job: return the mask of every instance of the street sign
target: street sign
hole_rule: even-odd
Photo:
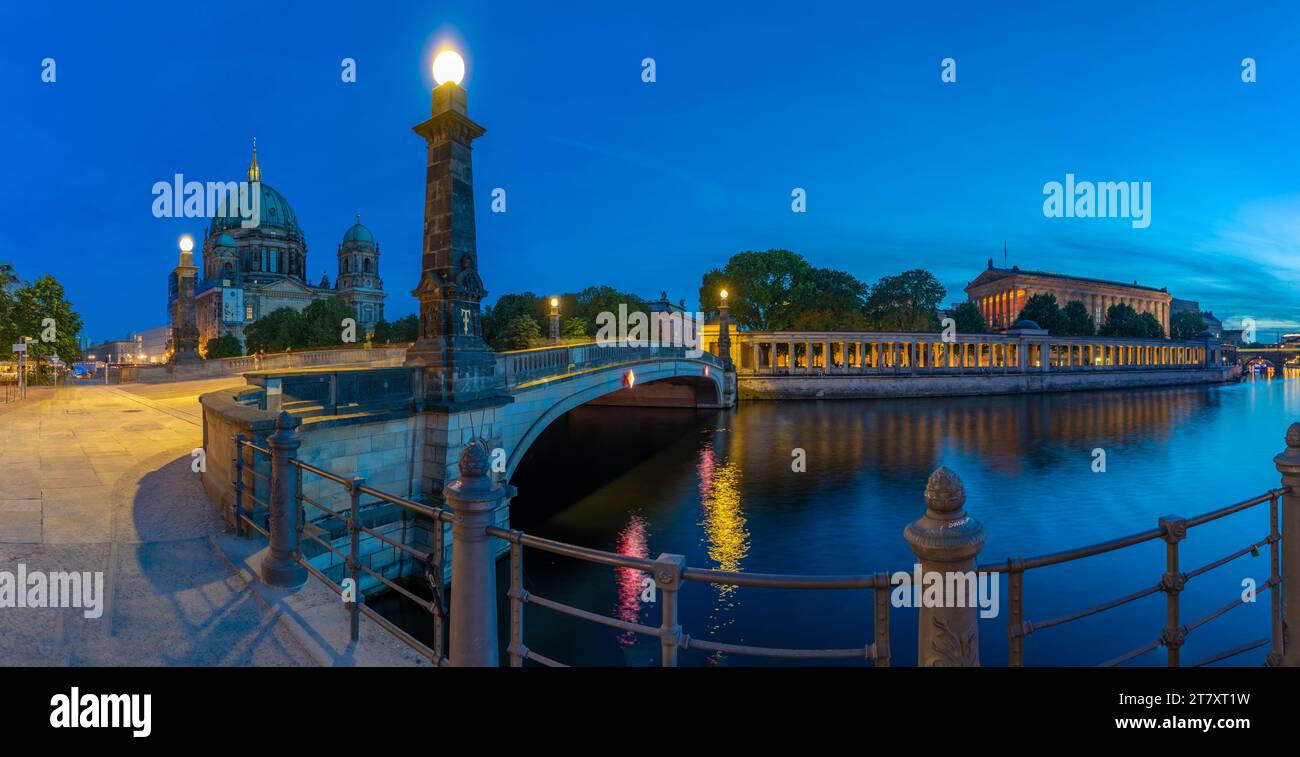
[[[27,343],[17,343],[12,345],[12,351],[16,353],[25,353],[27,350]]]

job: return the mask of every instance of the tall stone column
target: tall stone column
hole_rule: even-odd
[[[480,304],[486,293],[480,274],[477,254],[471,145],[486,130],[467,116],[467,93],[456,81],[445,81],[433,90],[431,117],[412,128],[426,143],[424,215],[420,279],[412,293],[419,301],[418,339],[407,352],[406,365],[419,370],[416,392],[417,428],[423,442],[419,464],[420,499],[432,505],[442,504],[446,485],[460,475],[460,452],[480,439],[491,449],[500,443],[500,409],[514,399],[505,392],[505,377],[496,373],[496,353],[483,341]],[[437,539],[446,539],[444,528],[426,519],[417,519],[415,545],[427,549]],[[508,498],[503,498],[498,505],[497,521],[505,524]]]
[[[427,142],[425,209],[420,281],[413,294],[419,301],[418,339],[407,354],[406,365],[423,367],[425,407],[452,410],[504,403],[502,378],[495,375],[495,354],[482,339],[480,304],[486,293],[478,268],[473,193],[471,143],[486,131],[467,116],[467,92],[454,81],[446,81],[433,91],[431,118],[412,128]]]
[[[199,335],[195,306],[195,290],[198,267],[193,264],[192,242],[188,236],[182,239],[179,260],[171,275],[172,281],[168,284],[176,286],[176,295],[170,306],[171,324],[172,332],[171,336],[172,352],[168,360],[169,367],[181,363],[194,363],[202,360],[199,351]]]

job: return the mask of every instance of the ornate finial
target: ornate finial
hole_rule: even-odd
[[[927,482],[924,496],[928,509],[937,514],[946,514],[955,512],[961,509],[965,501],[964,487],[957,475],[947,468],[941,466],[932,473]]]
[[[489,454],[486,442],[482,439],[475,439],[468,443],[460,455],[459,464],[461,478],[486,477],[489,469]]]
[[[361,217],[360,212],[356,212],[356,220],[357,224],[360,224],[360,219]]]
[[[252,146],[252,157],[250,167],[248,171],[249,182],[260,182],[261,178],[261,171],[258,162],[256,144],[256,138],[254,135]]]
[[[287,411],[282,411],[276,418],[275,428],[278,430],[291,430],[297,425],[292,415]]]
[[[1300,447],[1300,423],[1292,423],[1289,427],[1285,436],[1285,440],[1288,447],[1295,448]]]

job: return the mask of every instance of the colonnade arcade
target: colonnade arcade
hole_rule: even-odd
[[[946,342],[937,334],[860,333],[796,334],[740,332],[734,341],[733,358],[741,374],[795,374],[950,371],[974,369],[1000,369],[1009,372],[1031,370],[1087,370],[1129,368],[1174,368],[1219,365],[1223,359],[1217,341],[1178,342],[1131,339],[971,336]]]

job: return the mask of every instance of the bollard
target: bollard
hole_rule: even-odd
[[[906,527],[904,534],[919,562],[922,576],[935,571],[946,578],[952,573],[975,572],[977,556],[983,545],[985,537],[983,526],[964,511],[965,493],[960,479],[946,467],[939,467],[929,478],[925,491],[926,513]],[[920,607],[918,611],[918,665],[925,667],[979,667],[978,603],[968,596],[963,606],[949,606],[953,602],[946,602],[940,607]]]
[[[275,432],[266,439],[271,455],[269,514],[269,545],[261,564],[261,579],[269,585],[283,587],[298,587],[305,583],[308,572],[293,558],[297,551],[298,499],[296,489],[298,477],[292,463],[302,442],[301,436],[296,433],[297,421],[285,410],[276,419]]]
[[[1300,423],[1292,423],[1285,434],[1286,449],[1274,458],[1276,468],[1282,475],[1282,487],[1290,490],[1283,493],[1281,500],[1281,581],[1283,624],[1283,648],[1281,665],[1287,667],[1300,667],[1300,640],[1293,635],[1300,630]]]
[[[454,516],[452,531],[452,575],[450,621],[449,663],[457,667],[497,667],[498,653],[495,557],[486,529],[493,523],[494,513],[509,490],[489,477],[489,456],[487,445],[480,439],[469,443],[460,455],[460,477],[444,488],[443,495]]]

